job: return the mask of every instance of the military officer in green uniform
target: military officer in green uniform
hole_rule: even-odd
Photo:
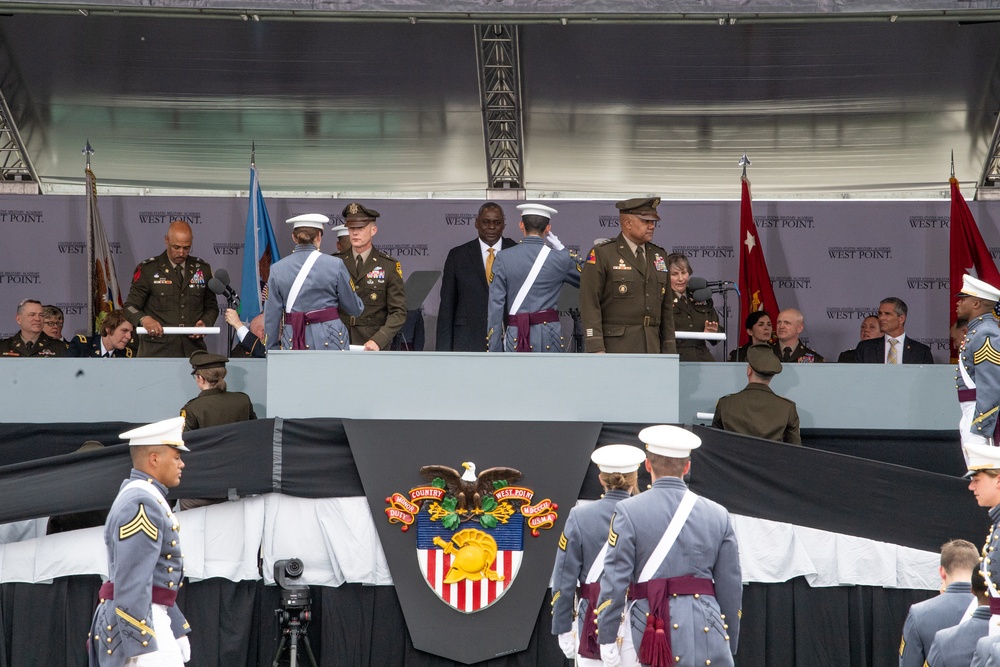
[[[199,350],[194,352],[191,356],[192,375],[201,391],[197,397],[187,402],[180,412],[185,421],[185,430],[189,431],[207,427],[257,419],[249,396],[245,393],[227,391],[225,379],[227,358],[222,355],[214,354]]]
[[[202,336],[163,335],[163,326],[201,327],[213,325],[220,313],[216,296],[207,286],[213,272],[208,263],[190,254],[193,236],[190,225],[184,220],[175,220],[170,224],[165,240],[167,249],[158,256],[147,259],[136,267],[129,293],[124,305],[127,318],[135,328],[146,327],[147,334],[140,336],[138,357],[188,357],[196,350],[207,349]]]
[[[398,261],[375,248],[372,244],[372,239],[378,230],[376,223],[379,213],[358,203],[351,203],[345,207],[342,213],[350,235],[351,249],[336,254],[345,264],[351,276],[357,293],[365,307],[360,316],[353,316],[341,309],[341,319],[348,328],[351,345],[359,345],[370,351],[386,350],[404,324],[407,316],[402,269]]]
[[[48,356],[68,356],[68,346],[66,342],[49,336],[43,331],[43,306],[40,301],[32,299],[24,299],[18,304],[15,319],[19,326],[19,331],[12,336],[0,341],[0,355],[7,356],[31,357]]]
[[[587,351],[598,353],[676,353],[668,268],[664,249],[651,243],[656,224],[660,219],[656,209],[660,202],[659,197],[631,199],[615,203],[620,215],[621,232],[616,238],[592,248],[582,270],[580,293],[581,314]]]
[[[742,391],[720,398],[716,406],[712,426],[724,430],[791,444],[802,444],[795,402],[777,395],[770,389],[769,384],[773,376],[781,372],[782,365],[769,345],[751,345],[746,351],[748,384]]]
[[[712,302],[710,290],[706,289],[708,300],[698,300],[694,291],[689,288],[688,284],[692,271],[689,260],[683,253],[672,253],[665,258],[669,271],[670,289],[668,293],[672,301],[674,326],[676,331],[707,333],[718,333],[720,329],[718,315]],[[704,340],[692,339],[680,339],[676,342],[680,361],[689,361],[710,362],[715,361]],[[717,341],[710,341],[714,346]]]

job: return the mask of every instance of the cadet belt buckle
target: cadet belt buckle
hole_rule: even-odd
[[[355,326],[356,324],[356,316],[351,316],[350,319],[350,326]]]
[[[642,326],[647,327],[651,326],[651,317],[649,316],[644,316],[644,321]]]

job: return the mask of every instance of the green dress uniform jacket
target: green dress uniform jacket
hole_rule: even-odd
[[[719,429],[790,444],[801,444],[799,420],[794,402],[775,394],[768,386],[758,382],[751,382],[742,391],[719,398],[716,406],[712,426]]]
[[[668,286],[668,294],[672,299],[672,313],[675,331],[696,332],[704,332],[706,322],[719,322],[718,314],[711,300],[705,301],[695,301],[693,297],[693,290],[687,289],[683,297],[679,297]],[[677,339],[676,344],[678,353],[681,361],[689,361],[710,362],[715,361],[704,340],[686,340]],[[720,326],[719,331],[724,331]]]
[[[19,332],[6,339],[0,340],[0,356],[36,357],[40,356],[57,357],[68,356],[68,344],[64,341],[53,338],[42,332],[30,349],[21,338]]]
[[[580,293],[580,308],[587,352],[630,353],[676,353],[671,299],[666,295],[669,288],[669,271],[665,261],[667,253],[660,247],[648,242],[644,247],[645,265],[640,264],[620,233],[615,239],[592,248],[582,270]]]
[[[164,326],[177,326],[192,327],[200,320],[207,326],[212,326],[218,317],[219,309],[216,295],[207,286],[213,274],[208,263],[194,256],[188,256],[185,265],[185,274],[181,277],[172,266],[165,251],[159,255],[145,260],[136,267],[129,293],[124,305],[125,316],[137,329],[143,317],[150,316],[157,320]],[[143,334],[139,339],[138,357],[189,357],[195,350],[206,350],[205,339],[193,339],[185,335],[164,335],[156,339]]]
[[[214,426],[256,419],[251,400],[247,394],[240,392],[231,392],[213,388],[204,390],[195,398],[186,403],[179,414],[185,419],[184,431],[188,431]]]
[[[343,323],[348,327],[351,345],[363,345],[369,340],[373,340],[382,351],[388,349],[394,338],[403,326],[407,317],[403,277],[400,262],[373,247],[367,259],[359,272],[351,250],[334,255],[344,262],[354,283],[356,293],[364,303],[364,309],[360,316],[355,317],[341,309],[340,315]]]
[[[772,348],[779,359],[784,363],[820,363],[824,362],[824,357],[804,344],[800,338],[797,343],[796,347],[792,350],[788,360],[784,359],[782,352],[782,347],[780,341],[772,342]]]

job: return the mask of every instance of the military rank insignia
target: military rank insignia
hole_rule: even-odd
[[[523,553],[523,533],[526,525],[533,537],[553,526],[557,518],[557,505],[547,498],[532,505],[535,493],[530,488],[514,485],[523,476],[518,470],[507,467],[492,467],[477,474],[475,464],[466,461],[464,474],[444,465],[423,466],[420,475],[430,484],[413,488],[406,494],[397,492],[387,498],[385,512],[390,523],[399,523],[404,533],[415,524],[417,557],[422,577],[439,598],[454,609],[464,613],[477,612],[495,603],[513,584],[521,564]]]

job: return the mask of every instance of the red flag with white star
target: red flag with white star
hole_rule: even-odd
[[[950,269],[949,273],[951,293],[956,295],[962,288],[964,274],[968,273],[996,287],[1000,287],[1000,275],[972,214],[960,190],[957,179],[953,177],[950,179],[951,199],[950,222]],[[953,296],[949,300],[950,324],[954,326],[957,316],[955,310],[957,299]],[[952,360],[957,360],[957,349],[952,348]]]
[[[739,284],[740,296],[739,345],[744,345],[749,341],[749,337],[743,325],[750,313],[762,310],[766,311],[774,325],[779,312],[753,216],[751,203],[750,186],[748,179],[743,176],[740,216],[740,245]]]

